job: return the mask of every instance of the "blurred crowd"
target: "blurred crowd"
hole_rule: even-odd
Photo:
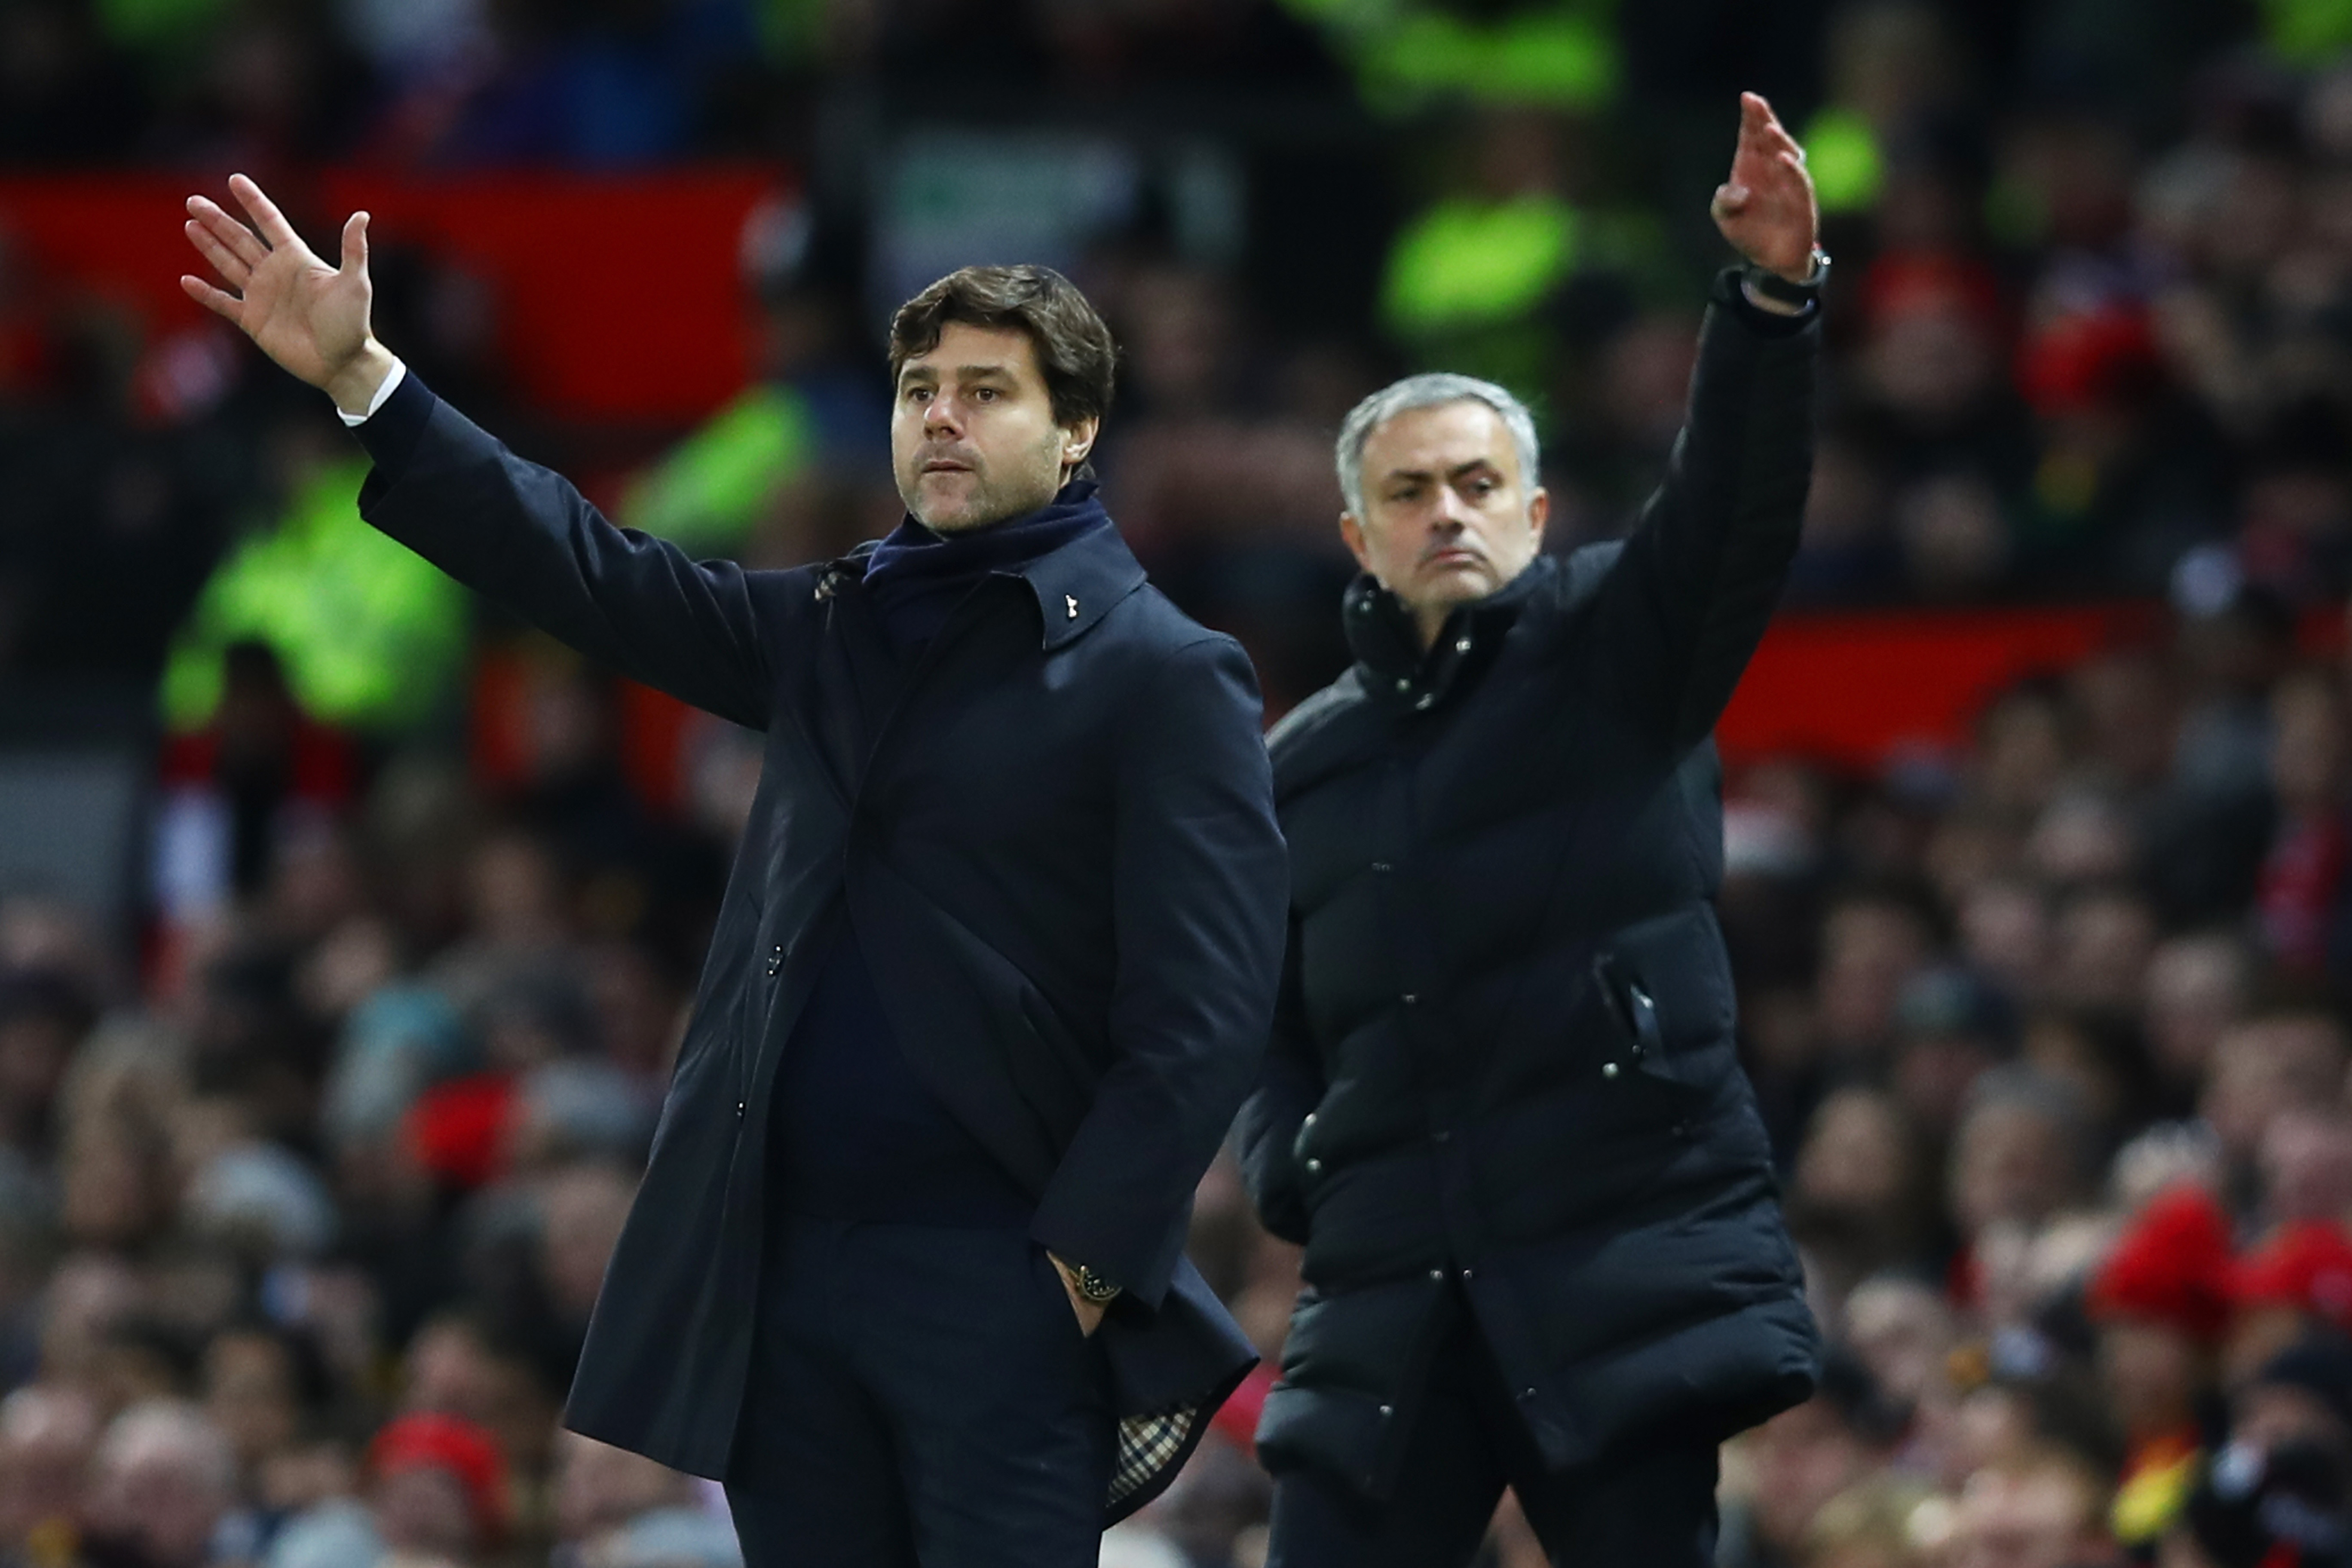
[[[1992,696],[1964,746],[1904,752],[1868,772],[1794,757],[1747,762],[1727,780],[1726,921],[1741,992],[1744,1041],[1832,1356],[1821,1395],[1726,1449],[1726,1568],[2265,1568],[2352,1562],[2352,674],[2332,635],[2352,571],[2352,16],[2324,4],[1791,5],[1769,41],[1703,0],[1628,11],[1612,99],[1585,66],[1377,122],[1359,146],[1370,255],[1334,257],[1321,310],[1290,310],[1299,258],[1191,250],[1152,213],[1090,241],[1079,269],[1126,353],[1100,460],[1113,512],[1163,587],[1251,647],[1277,714],[1341,663],[1330,435],[1351,402],[1400,370],[1434,363],[1502,377],[1538,408],[1559,548],[1625,528],[1677,426],[1711,249],[1703,216],[1748,60],[1809,139],[1834,258],[1821,449],[1793,606],[1966,605],[2047,597],[2147,600],[2146,634]],[[325,410],[205,324],[152,331],[13,251],[0,217],[0,679],[170,681],[147,910],[133,936],[37,892],[0,886],[0,1563],[14,1568],[717,1567],[738,1560],[714,1490],[559,1431],[556,1417],[604,1261],[632,1195],[759,758],[747,736],[698,718],[666,731],[652,789],[630,699],[589,668],[424,585],[335,599],[306,643],[272,609],[342,559],[356,462]],[[808,207],[761,214],[742,257],[755,385],[697,430],[579,430],[530,407],[496,362],[495,304],[464,271],[378,238],[380,330],[436,388],[646,528],[768,565],[832,554],[896,521],[855,205],[827,188],[810,104],[846,81],[930,82],[976,67],[938,40],[984,43],[984,74],[1076,104],[1174,81],[1239,96],[1344,80],[1378,49],[1332,18],[1446,10],[1232,0],[962,5],[952,0],[614,0],[604,4],[0,0],[0,165],[11,170],[355,161],[425,169],[628,167],[697,157],[811,158]],[[1260,1381],[1243,1390],[1176,1489],[1106,1549],[1128,1568],[1249,1568],[1262,1552],[1266,1486],[1249,1452]],[[1193,1254],[1271,1359],[1298,1281],[1222,1163],[1202,1186]],[[391,695],[337,709],[319,658],[378,648]],[[1464,0],[1460,28],[1596,14],[1569,0]],[[275,547],[278,601],[225,574]],[[1506,1509],[1493,1568],[1539,1560]]]

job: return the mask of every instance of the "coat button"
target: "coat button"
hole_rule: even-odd
[[[1532,1386],[1522,1389],[1517,1395],[1518,1400],[1524,1401],[1535,1399],[1538,1395],[1538,1390]]]
[[[1318,1158],[1309,1158],[1305,1164],[1305,1169],[1310,1174],[1319,1173],[1322,1168],[1322,1162]]]
[[[1458,654],[1467,654],[1471,649],[1472,645],[1471,638],[1465,635],[1457,638],[1454,646],[1454,651]]]
[[[1433,1268],[1429,1272],[1429,1278],[1434,1282],[1443,1282],[1445,1277],[1444,1269]]]
[[[1401,693],[1410,691],[1412,683],[1410,678],[1400,678],[1396,680],[1395,689]]]
[[[1603,1078],[1612,1080],[1618,1077],[1621,1069],[1618,1063],[1612,1062],[1603,1063],[1601,1070]]]
[[[1370,870],[1376,874],[1387,874],[1392,871],[1392,864],[1384,860],[1371,862]]]
[[[1402,994],[1401,1001],[1403,1005],[1410,1007],[1417,1005],[1420,999],[1417,993],[1406,993]]]
[[[1460,1270],[1460,1279],[1466,1283],[1473,1278],[1473,1269],[1467,1266]]]
[[[1394,1408],[1392,1405],[1383,1404],[1379,1408],[1379,1414],[1381,1418],[1385,1419],[1392,1417],[1394,1413]]]
[[[1302,1124],[1303,1128],[1311,1128],[1316,1124],[1318,1118],[1318,1112],[1308,1112],[1305,1117]]]
[[[740,1119],[744,1116],[746,1110],[746,1102],[739,1100],[735,1108],[735,1114]]]
[[[1433,693],[1424,695],[1418,699],[1414,704],[1416,710],[1424,710],[1432,707],[1436,700],[1435,695]]]

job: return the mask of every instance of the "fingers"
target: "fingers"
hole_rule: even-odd
[[[291,246],[300,247],[303,243],[280,211],[249,177],[240,174],[230,176],[230,188],[272,249]]]
[[[222,244],[197,220],[191,218],[184,226],[187,237],[229,286],[242,291],[251,276],[251,268],[242,259]]]
[[[239,258],[248,268],[259,266],[268,256],[268,248],[247,226],[204,196],[190,196],[187,208],[194,221],[203,226],[215,241]]]
[[[1800,163],[1803,161],[1804,153],[1801,145],[1778,119],[1766,99],[1753,91],[1740,94],[1741,110],[1740,140],[1744,149],[1752,147],[1768,155],[1783,151],[1794,153]]]
[[[194,300],[243,329],[241,300],[192,275],[182,275],[180,282],[183,289]]]
[[[370,216],[366,211],[354,212],[347,220],[342,230],[340,270],[346,276],[363,276],[367,268],[368,252],[366,235]]]

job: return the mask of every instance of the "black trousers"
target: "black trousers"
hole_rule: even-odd
[[[1506,1487],[1512,1490],[1552,1563],[1591,1568],[1712,1568],[1716,1545],[1717,1457],[1715,1442],[1669,1434],[1607,1454],[1593,1465],[1549,1470],[1473,1318],[1457,1295],[1409,1434],[1405,1457],[1390,1497],[1374,1502],[1339,1479],[1312,1469],[1288,1470],[1276,1476],[1267,1568],[1461,1568],[1474,1560]]]
[[[725,1491],[749,1568],[1095,1568],[1116,1431],[1099,1347],[1084,1335],[1052,1263],[1022,1231],[859,1224],[794,1217],[767,1246],[749,1386]]]

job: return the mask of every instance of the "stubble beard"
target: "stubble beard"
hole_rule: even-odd
[[[1060,489],[1059,434],[1041,455],[1055,457],[1053,477],[1042,481],[1048,487],[1036,498],[1006,494],[1006,487],[977,467],[968,470],[972,477],[961,502],[951,508],[927,513],[922,502],[922,474],[919,469],[911,485],[901,485],[901,499],[915,520],[935,533],[952,534],[979,531],[1034,511],[1049,503]]]

